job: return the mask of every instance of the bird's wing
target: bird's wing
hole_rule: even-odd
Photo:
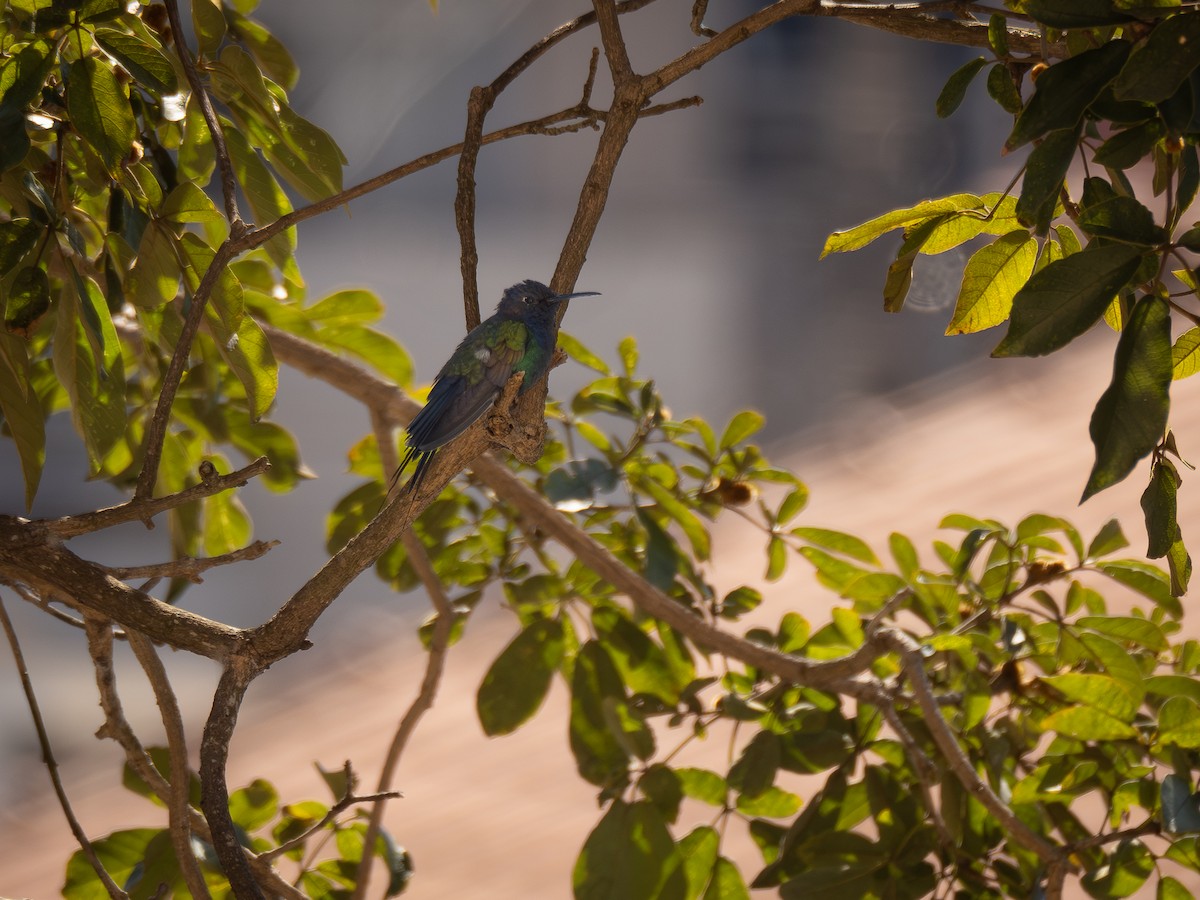
[[[473,352],[456,354],[438,376],[425,406],[408,426],[408,446],[420,452],[432,450],[445,445],[463,432],[489,409],[514,371],[519,360],[525,355],[528,331],[520,322],[503,322],[490,347],[480,343]]]

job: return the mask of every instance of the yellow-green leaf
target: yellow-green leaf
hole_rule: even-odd
[[[1015,295],[1028,281],[1037,258],[1037,240],[1024,230],[1009,233],[974,253],[965,267],[961,288],[952,318],[946,330],[947,335],[973,333],[1001,324],[1008,318]]]

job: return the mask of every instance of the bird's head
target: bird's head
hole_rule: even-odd
[[[596,296],[599,292],[580,292],[564,294],[555,294],[548,286],[533,280],[526,280],[506,289],[497,308],[497,314],[515,318],[526,318],[532,316],[550,314],[558,303],[574,298],[588,296]]]

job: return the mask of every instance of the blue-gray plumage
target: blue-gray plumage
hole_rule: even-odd
[[[584,296],[594,296],[598,292],[582,292],[558,295],[537,281],[527,280],[506,289],[495,313],[469,332],[436,377],[425,406],[407,427],[407,449],[395,476],[396,480],[414,460],[413,489],[417,488],[435,452],[462,433],[487,412],[511,377],[519,371],[525,374],[519,389],[522,393],[537,382],[548,370],[556,345],[558,329],[556,307],[561,301]]]

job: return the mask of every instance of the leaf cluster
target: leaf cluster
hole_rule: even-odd
[[[979,56],[952,74],[937,102],[938,115],[949,115],[961,103],[973,79],[986,68],[987,92],[1014,121],[1004,151],[1030,146],[1019,190],[979,195],[957,194],[888,213],[829,237],[823,253],[855,251],[888,232],[899,230],[903,239],[883,285],[885,309],[900,311],[911,284],[916,260],[973,242],[976,246],[966,264],[947,335],[972,333],[1007,324],[1006,334],[992,352],[995,357],[1038,356],[1056,352],[1103,322],[1119,334],[1110,382],[1099,398],[1089,427],[1096,458],[1082,494],[1084,500],[1127,477],[1143,457],[1152,457],[1150,484],[1143,500],[1151,557],[1167,559],[1177,595],[1186,589],[1192,566],[1175,517],[1174,492],[1181,481],[1174,435],[1167,429],[1172,381],[1192,375],[1200,336],[1194,258],[1200,247],[1200,224],[1189,219],[1200,183],[1198,92],[1200,88],[1200,18],[1190,8],[1170,3],[1140,9],[1107,1],[1082,4],[1044,0],[1029,0],[1011,5],[1069,46],[1072,55],[1051,65],[1016,56],[1008,49],[1005,16],[993,14],[989,34],[992,57]]]

